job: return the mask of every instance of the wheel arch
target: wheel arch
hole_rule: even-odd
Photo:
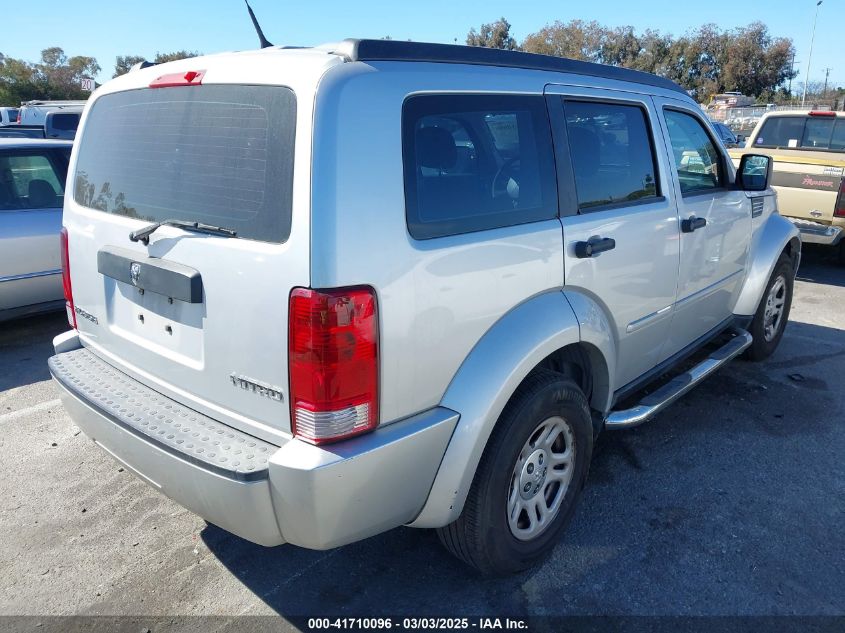
[[[609,395],[604,392],[610,383],[608,364],[600,345],[582,339],[583,328],[573,307],[562,291],[554,290],[534,297],[516,307],[498,321],[475,346],[451,381],[440,404],[460,413],[460,419],[454,431],[425,504],[411,526],[429,528],[445,526],[457,518],[461,513],[475,473],[494,427],[506,405],[521,384],[535,369],[546,366],[557,358],[572,359],[576,355],[586,359],[594,400],[602,403],[609,402]]]
[[[777,214],[772,214],[753,241],[749,259],[749,264],[743,287],[734,309],[734,314],[745,316],[753,316],[757,309],[769,279],[780,256],[786,252],[793,259],[793,265],[796,271],[800,260],[801,243],[798,230],[790,221]]]

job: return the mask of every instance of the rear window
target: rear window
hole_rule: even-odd
[[[15,122],[17,119],[18,114],[18,110],[7,110],[8,121],[11,122]]]
[[[80,118],[80,114],[76,113],[57,113],[52,115],[51,119],[52,123],[51,124],[54,129],[58,130],[69,131],[76,130],[78,126]]]
[[[793,148],[819,150],[845,151],[845,118],[829,116],[784,116],[767,118],[755,141],[755,146],[773,148]]]
[[[295,95],[289,88],[270,86],[207,85],[130,91],[102,96],[91,108],[80,143],[73,189],[74,200],[85,207],[152,222],[174,219],[201,222],[233,229],[239,237],[273,243],[284,242],[290,234],[296,104]]]
[[[403,111],[403,144],[407,223],[410,234],[417,240],[521,224],[553,218],[557,216],[557,194],[551,136],[543,98],[539,96],[490,95],[421,95],[407,99]]]

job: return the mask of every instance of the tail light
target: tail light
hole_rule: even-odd
[[[16,119],[16,123],[20,124],[21,122],[21,110],[18,110],[17,116]]]
[[[61,250],[62,280],[64,295],[66,302],[66,307],[68,322],[75,329],[77,329],[77,324],[74,306],[72,288],[70,274],[68,233],[66,228],[62,227],[60,236]]]
[[[289,306],[289,364],[291,423],[294,436],[312,443],[320,444],[339,440],[374,429],[378,422],[378,334],[377,305],[374,291],[366,286],[330,290],[295,289],[291,292]]]
[[[845,217],[845,178],[841,178],[839,190],[835,206],[833,215],[836,217]]]

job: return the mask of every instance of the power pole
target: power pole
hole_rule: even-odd
[[[807,72],[805,78],[801,104],[803,108],[805,104],[808,86],[810,73],[812,54],[817,20],[820,5],[823,3],[823,0],[818,0],[816,3],[816,10],[813,25],[810,48],[807,66]]]

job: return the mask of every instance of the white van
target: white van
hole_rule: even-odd
[[[48,112],[59,111],[81,113],[87,101],[42,101],[34,100],[22,103],[17,116],[17,122],[22,125],[35,125],[44,126],[46,122],[46,116]]]

